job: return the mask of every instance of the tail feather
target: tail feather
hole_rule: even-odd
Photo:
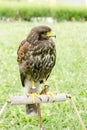
[[[26,114],[29,115],[36,115],[37,113],[37,105],[35,104],[27,104],[26,107]]]

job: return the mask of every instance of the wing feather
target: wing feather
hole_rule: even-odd
[[[29,44],[27,40],[23,40],[20,45],[17,52],[17,60],[19,64],[23,62],[21,61],[25,59],[25,54],[27,53],[28,49],[28,44]]]
[[[28,49],[28,45],[29,43],[25,40],[23,40],[20,45],[17,52],[17,60],[19,65],[19,69],[21,65],[21,64],[25,58],[26,55],[25,54],[27,53]],[[18,71],[20,71],[20,75],[22,86],[24,86],[24,84],[26,77],[22,71],[20,70]]]

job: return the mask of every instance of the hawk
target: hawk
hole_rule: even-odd
[[[18,49],[17,54],[17,60],[19,67],[21,81],[22,85],[24,88],[24,94],[26,94],[31,93],[31,89],[35,91],[33,92],[37,92],[39,87],[40,83],[45,83],[49,76],[55,64],[56,58],[56,53],[55,44],[52,39],[52,37],[56,37],[55,36],[52,32],[50,27],[46,26],[37,26],[33,28],[32,28],[29,34],[26,39],[22,41]],[[30,115],[30,114],[34,114],[37,113],[37,104],[27,104],[26,107],[26,113]]]

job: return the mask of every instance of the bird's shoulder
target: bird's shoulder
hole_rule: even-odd
[[[23,40],[19,46],[18,50],[17,51],[17,60],[20,64],[23,59],[28,50],[29,42],[27,40]]]

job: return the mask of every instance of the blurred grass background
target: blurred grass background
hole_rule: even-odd
[[[12,95],[21,95],[23,89],[21,85],[18,67],[16,59],[17,57],[17,50],[19,45],[22,40],[26,38],[30,30],[33,26],[42,25],[46,25],[50,26],[57,36],[54,40],[56,44],[57,55],[57,59],[56,64],[53,70],[49,79],[48,78],[48,83],[51,87],[51,91],[56,91],[60,93],[69,93],[73,96],[79,112],[87,128],[87,70],[87,23],[85,18],[84,20],[84,14],[87,15],[86,10],[86,6],[75,6],[67,5],[69,6],[60,5],[55,7],[51,5],[47,6],[44,2],[41,7],[41,3],[29,5],[24,2],[10,1],[11,2],[4,1],[0,1],[0,20],[1,18],[0,25],[0,81],[0,109],[5,101]],[[82,130],[82,129],[71,106],[69,102],[60,103],[46,104],[42,104],[42,113],[43,123],[47,130]],[[26,117],[25,112],[25,106],[8,106],[5,112],[0,118],[0,130],[39,130],[39,126],[37,117]],[[36,17],[52,17],[57,19],[56,23],[51,23],[39,21],[31,22],[29,18]],[[12,20],[7,21],[7,18],[12,18]],[[15,21],[20,18],[21,16],[21,21]],[[79,12],[83,10],[86,13]],[[73,13],[74,10],[78,14]],[[6,19],[2,20],[4,16]],[[78,20],[77,18],[78,15]]]
[[[25,2],[9,1],[11,2],[7,1],[3,2],[4,1],[0,1],[0,17],[1,19],[6,18],[13,18],[15,20],[16,18],[16,20],[20,19],[30,21],[32,17],[51,17],[57,20],[58,21],[66,21],[64,20],[71,21],[87,21],[87,5],[79,5],[71,4],[73,5],[67,4],[53,4],[45,2],[38,2],[37,0],[37,4],[34,2]]]

